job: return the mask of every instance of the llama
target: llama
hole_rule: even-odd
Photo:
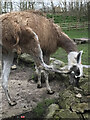
[[[50,55],[54,53],[59,47],[61,47],[66,50],[66,51],[68,54],[68,69],[70,72],[70,82],[75,82],[78,77],[79,79],[82,75],[81,58],[82,52],[80,51],[79,53],[78,51],[75,44],[66,34],[61,31],[60,27],[55,24],[51,21],[49,20],[37,13],[32,11],[33,12],[28,11],[24,11],[22,12],[14,12],[1,15],[0,16],[0,20],[2,23],[2,42],[0,42],[2,46],[3,60],[2,83],[3,81],[2,85],[4,89],[7,99],[10,105],[12,105],[12,106],[16,104],[16,102],[11,100],[10,96],[8,92],[8,85],[7,85],[10,72],[10,70],[13,60],[14,56],[14,52],[16,52],[19,54],[23,53],[24,52],[29,54],[32,55],[33,58],[37,67],[38,73],[38,82],[37,86],[40,87],[41,87],[41,70],[43,69],[44,71],[46,84],[47,90],[49,94],[53,94],[53,92],[50,87],[49,85],[48,78],[48,70],[61,73],[61,71],[54,70],[49,64]]]

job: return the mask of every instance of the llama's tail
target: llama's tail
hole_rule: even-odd
[[[16,43],[12,46],[14,47],[18,45],[19,43],[19,35],[16,40]]]

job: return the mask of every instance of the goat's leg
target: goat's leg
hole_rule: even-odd
[[[47,71],[43,70],[44,75],[46,84],[47,92],[49,94],[53,94],[54,92],[55,91],[51,90],[49,83],[48,78],[49,75]],[[40,69],[36,67],[36,69],[38,76],[38,80],[37,87],[40,88],[41,88],[41,69]],[[47,56],[49,57],[45,56],[44,57],[44,62],[47,64],[49,64],[49,58],[51,57]]]
[[[48,79],[49,74],[45,71],[43,70],[44,75],[46,84],[47,92],[49,94],[53,94],[55,92],[51,90]],[[41,69],[37,68],[38,79],[37,88],[41,88],[42,87],[41,84]]]
[[[37,68],[37,66],[35,68],[36,69],[36,73],[38,77],[38,83],[37,83],[37,88],[41,88],[42,86],[41,86],[41,73],[42,73],[42,70]],[[45,55],[43,57],[44,58],[44,61],[46,64],[49,64],[50,56],[49,55],[48,56]],[[47,84],[48,88],[50,88],[48,82],[47,83],[48,85]],[[48,76],[44,78],[48,79]],[[45,71],[44,71],[44,74],[45,74]],[[46,81],[47,81],[47,80]]]
[[[16,105],[16,102],[11,100],[11,98],[8,92],[8,80],[9,76],[12,63],[14,58],[14,54],[12,53],[7,54],[9,55],[3,55],[3,65],[2,78],[2,86],[4,90],[6,97],[8,101],[11,106]]]
[[[46,72],[48,71],[44,71],[44,73],[46,85],[47,90],[48,94],[53,94],[55,92],[53,91],[52,91],[49,84],[49,79],[48,81],[49,77],[48,79],[49,73]],[[45,54],[44,57],[44,62],[49,65],[50,63],[50,55],[46,56]]]
[[[44,73],[45,79],[47,91],[48,94],[53,94],[54,92],[55,91],[51,90],[51,88],[49,84],[48,77],[49,76],[47,72],[45,70]]]

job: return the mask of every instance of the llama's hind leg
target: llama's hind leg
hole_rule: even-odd
[[[5,94],[9,104],[12,106],[16,105],[16,102],[11,100],[11,98],[8,91],[8,80],[11,68],[12,63],[14,58],[14,54],[12,53],[10,53],[6,55],[3,55],[3,65],[2,78],[2,86],[4,90]]]
[[[36,67],[38,66],[35,66],[36,72],[37,78],[38,76],[37,88],[42,88],[41,81],[41,70]]]

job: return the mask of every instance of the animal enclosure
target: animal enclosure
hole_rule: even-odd
[[[35,65],[37,65],[32,62],[28,64],[24,62],[17,59],[14,64],[18,65],[17,66],[17,69],[11,70],[11,72],[8,83],[9,85],[9,91],[12,99],[10,100],[14,100],[17,101],[17,105],[12,107],[8,105],[6,97],[2,88],[0,84],[0,95],[2,95],[0,101],[2,100],[0,107],[1,112],[0,116],[2,120],[21,119],[21,117],[25,117],[27,119],[46,119],[50,118],[55,119],[59,118],[60,119],[65,118],[63,119],[70,118],[84,120],[88,118],[90,109],[88,106],[90,95],[89,91],[90,92],[88,87],[89,83],[88,79],[90,70],[85,68],[84,71],[84,78],[81,77],[80,81],[79,79],[79,88],[75,86],[69,84],[70,82],[69,74],[50,73],[50,75],[44,74],[46,75],[45,79],[41,76],[42,78],[42,87],[39,83],[39,89],[37,88],[36,81],[34,81],[35,73]],[[9,13],[5,15],[3,14],[0,19],[3,21],[3,45],[5,49],[6,47],[5,54],[9,51],[13,50],[13,52],[17,52],[17,53],[21,54],[22,52],[31,53],[34,55],[39,51],[37,50],[33,52],[29,52],[29,50],[32,51],[34,47],[35,43],[36,43],[36,45],[40,42],[40,46],[43,53],[44,58],[44,62],[49,65],[50,56],[52,56],[65,62],[64,65],[68,65],[68,58],[67,54],[71,52],[75,51],[76,55],[81,54],[80,52],[77,52],[77,47],[79,51],[83,50],[84,51],[82,55],[82,62],[84,64],[89,64],[88,61],[88,43],[76,45],[75,44],[71,38],[75,38],[80,35],[80,38],[82,38],[81,29],[81,27],[86,27],[86,32],[87,32],[87,22],[84,24],[85,23],[79,24],[75,23],[61,23],[62,28],[65,33],[64,33],[58,25],[60,25],[60,23],[56,24],[51,20],[47,19],[41,12],[36,12],[32,11],[30,14],[29,11],[24,11],[20,12],[17,12]],[[48,78],[50,82],[51,89],[49,89],[56,92],[52,95],[47,95],[48,91],[47,90],[46,85],[43,81],[47,80],[46,78]],[[39,62],[37,61],[40,60],[40,64],[38,65],[42,65],[42,59],[41,61],[40,58],[42,56],[36,56],[35,62]],[[32,38],[33,43],[29,41],[28,37],[29,38]],[[57,59],[55,62],[56,66],[60,67],[59,66],[56,61],[58,61]],[[51,115],[51,113],[53,109],[53,105],[55,109]],[[77,60],[75,55],[73,61]],[[33,3],[31,7],[35,7]],[[40,41],[36,42],[36,38]],[[74,70],[70,72],[73,74]],[[25,3],[24,6],[20,5],[25,8]],[[85,33],[85,37],[88,35]],[[1,67],[0,70],[2,68],[2,64],[1,63]],[[1,57],[2,59],[2,55],[0,53]],[[72,29],[75,28],[75,31]],[[66,35],[70,35],[69,37]],[[65,50],[61,49],[64,48]],[[6,7],[5,10],[7,10]],[[53,11],[54,13],[54,8]],[[58,47],[63,47],[61,48]],[[40,89],[41,86],[42,88]]]

